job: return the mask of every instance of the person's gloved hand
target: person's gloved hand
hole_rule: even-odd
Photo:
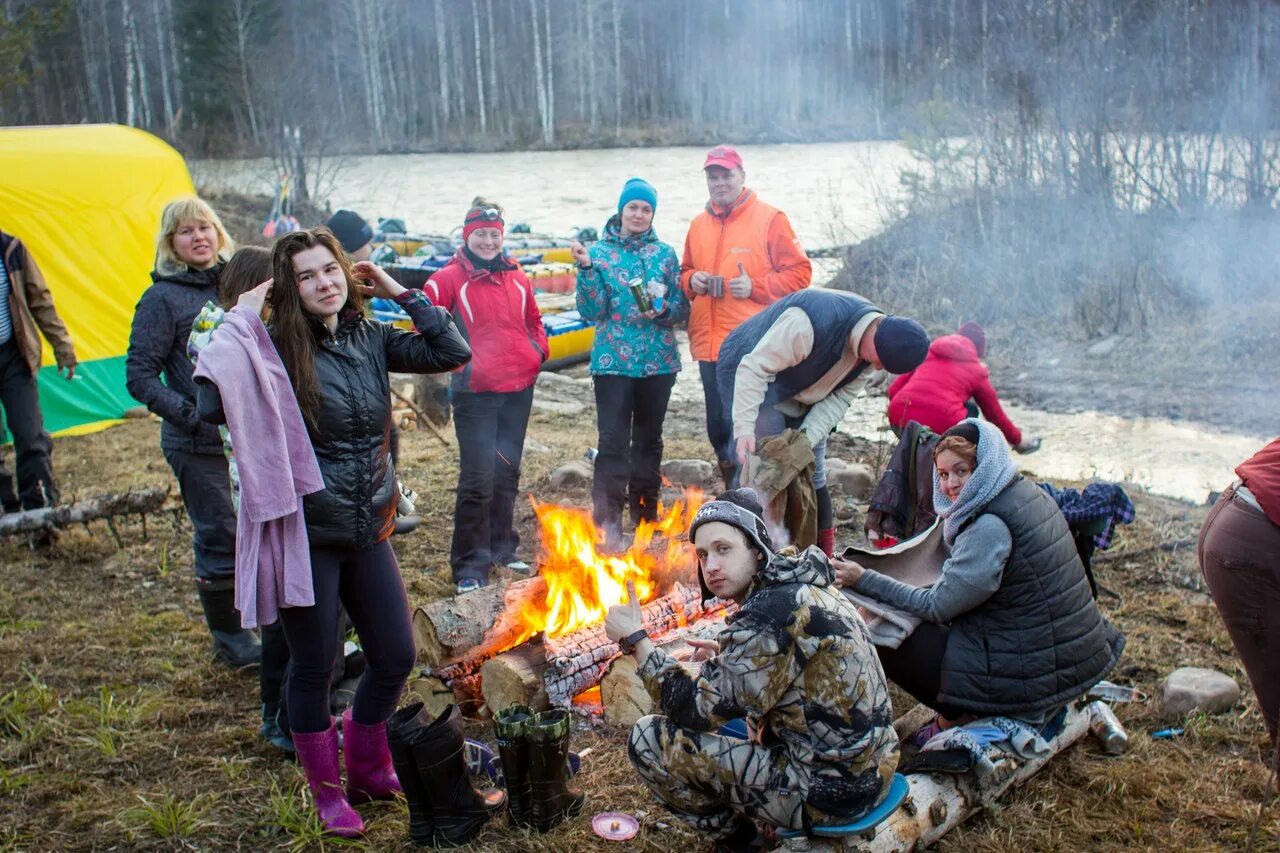
[[[1013,449],[1020,454],[1030,454],[1040,449],[1043,440],[1038,436],[1024,436],[1022,442],[1014,446]]]

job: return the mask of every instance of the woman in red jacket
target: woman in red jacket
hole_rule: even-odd
[[[973,400],[984,417],[998,427],[1011,446],[1020,453],[1029,453],[1039,448],[1040,438],[1024,436],[1004,412],[985,365],[980,360],[985,353],[985,333],[978,323],[970,321],[963,324],[956,334],[939,337],[932,342],[926,359],[917,370],[899,376],[888,388],[889,404],[888,413],[891,426],[900,431],[910,420],[919,423],[940,435],[967,418],[978,416],[971,408]]]
[[[448,310],[472,349],[472,360],[452,376],[451,393],[460,460],[450,565],[459,594],[486,585],[491,565],[500,564],[521,572],[530,567],[518,558],[519,537],[513,526],[514,503],[518,489],[519,470],[536,377],[550,350],[531,283],[514,260],[502,252],[504,226],[502,207],[477,197],[464,218],[463,244],[449,264],[431,277],[424,288],[433,303]]]

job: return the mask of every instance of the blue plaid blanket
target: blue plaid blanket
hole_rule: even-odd
[[[1105,527],[1093,537],[1094,544],[1101,549],[1108,549],[1112,541],[1116,523],[1127,524],[1134,520],[1136,513],[1131,500],[1120,486],[1114,483],[1101,482],[1088,485],[1082,492],[1072,489],[1059,489],[1047,483],[1039,484],[1058,504],[1069,525],[1074,526],[1105,520]]]

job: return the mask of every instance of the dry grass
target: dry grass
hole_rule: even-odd
[[[146,540],[136,520],[119,526],[126,546],[119,550],[103,526],[67,531],[54,552],[33,554],[17,544],[0,544],[0,794],[5,802],[0,849],[44,850],[101,848],[292,849],[337,845],[322,838],[304,802],[297,769],[257,741],[257,674],[231,672],[213,663],[191,581],[190,527],[184,519],[168,515],[150,521]],[[1104,758],[1091,743],[1073,749],[1004,804],[944,840],[942,850],[1095,850],[1149,848],[1204,850],[1242,847],[1266,782],[1261,719],[1251,694],[1229,713],[1187,720],[1184,738],[1154,742],[1145,733],[1159,724],[1150,707],[1123,706],[1118,710],[1131,732],[1132,748],[1123,759]],[[1245,678],[1215,612],[1204,595],[1184,586],[1198,577],[1190,549],[1166,552],[1157,543],[1193,537],[1203,511],[1142,497],[1139,518],[1099,566],[1107,610],[1130,636],[1119,678],[1152,693],[1167,670],[1184,663],[1212,666]],[[404,476],[427,500],[426,524],[415,535],[395,540],[411,600],[420,602],[445,594],[455,456],[426,432],[404,433]],[[132,422],[96,435],[57,441],[55,454],[67,494],[170,482],[153,422]],[[627,764],[624,733],[603,728],[574,734],[574,748],[593,747],[579,780],[590,796],[589,812],[616,809],[642,814],[642,834],[619,850],[699,849],[697,839],[650,800]],[[540,496],[550,496],[547,475],[595,442],[590,409],[579,417],[534,413],[523,485]],[[545,836],[514,832],[500,822],[485,830],[471,850],[585,851],[606,848],[581,818]],[[403,845],[407,822],[400,803],[361,807],[371,830],[361,849],[395,849]],[[683,414],[668,424],[668,457],[708,455],[695,420]],[[1260,849],[1276,849],[1279,806],[1263,825]],[[533,517],[527,505],[518,512],[521,529],[531,542]],[[582,490],[551,497],[586,506],[590,496]],[[471,734],[486,737],[485,726],[475,723]]]

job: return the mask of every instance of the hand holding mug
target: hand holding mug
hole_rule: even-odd
[[[582,268],[590,268],[592,265],[588,250],[581,242],[575,240],[570,242],[569,249],[572,256],[576,264]]]

